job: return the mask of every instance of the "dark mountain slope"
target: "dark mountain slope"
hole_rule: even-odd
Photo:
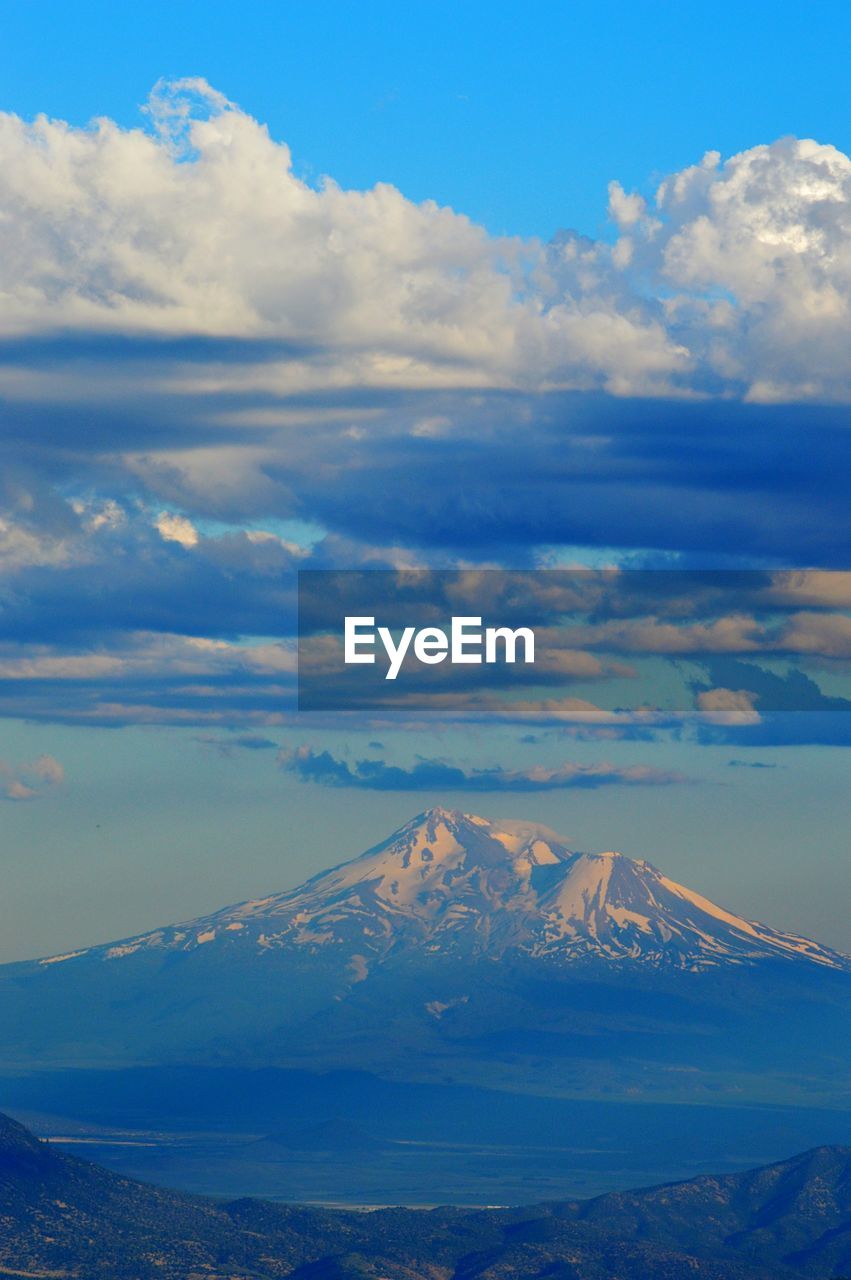
[[[851,1269],[851,1148],[821,1148],[765,1169],[577,1202],[508,1210],[441,1209],[429,1212],[395,1209],[359,1214],[244,1200],[226,1204],[185,1196],[133,1182],[50,1149],[12,1121],[0,1117],[0,1274],[97,1280],[356,1280],[614,1280],[791,1280],[794,1276],[825,1280]]]

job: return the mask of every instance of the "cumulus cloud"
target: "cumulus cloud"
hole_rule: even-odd
[[[51,789],[61,785],[65,779],[65,771],[60,762],[53,756],[44,754],[29,762],[16,764],[0,759],[0,798],[18,802],[38,799]]]
[[[798,613],[791,618],[780,643],[784,649],[792,652],[844,659],[851,658],[851,617],[838,613],[826,614]]]
[[[164,540],[176,542],[185,547],[192,547],[198,544],[199,538],[198,532],[192,524],[186,517],[174,513],[162,512],[156,517],[155,526]]]
[[[31,124],[11,115],[0,116],[0,286],[4,299],[0,325],[8,336],[64,330],[177,337],[191,335],[287,344],[258,367],[228,373],[221,363],[200,375],[185,365],[171,375],[180,393],[217,379],[234,389],[248,381],[269,391],[356,385],[452,387],[565,386],[644,394],[732,391],[754,401],[846,399],[851,389],[851,160],[833,147],[795,138],[758,146],[722,162],[717,153],[665,180],[651,200],[611,184],[608,207],[620,234],[614,245],[561,233],[551,244],[492,237],[462,214],[427,201],[417,205],[387,183],[366,191],[346,191],[327,179],[316,189],[295,176],[289,148],[218,91],[198,78],[158,84],[150,97],[146,128],[124,129],[104,118],[81,130],[40,116]],[[418,414],[410,430],[426,436],[450,430],[451,414]],[[68,371],[44,381],[44,395],[60,390]]]
[[[148,108],[149,130],[123,130],[103,118],[84,131],[41,117],[29,125],[11,115],[0,118],[0,198],[8,212],[0,237],[5,332],[13,334],[59,328],[272,339],[300,345],[307,360],[316,347],[337,349],[336,369],[324,368],[323,380],[412,384],[437,378],[447,385],[524,380],[527,367],[549,375],[572,368],[603,382],[634,342],[645,354],[631,362],[671,373],[683,357],[659,324],[638,313],[618,316],[605,298],[563,299],[543,316],[538,295],[526,296],[524,245],[491,237],[467,218],[429,202],[416,205],[387,183],[364,192],[342,190],[330,179],[316,190],[294,176],[288,147],[199,78],[156,86]],[[317,383],[318,372],[296,367],[270,373],[272,380]]]
[[[514,770],[496,766],[488,768],[468,768],[437,759],[421,760],[409,767],[394,765],[381,760],[364,759],[351,763],[328,752],[302,746],[279,754],[279,767],[305,781],[328,786],[382,791],[459,790],[482,792],[533,792],[572,789],[596,789],[613,785],[640,786],[670,785],[687,782],[687,778],[678,772],[661,770],[645,765],[619,766],[604,762],[586,765],[569,762],[553,767],[539,765],[525,770]]]
[[[698,708],[707,723],[723,725],[747,725],[759,723],[760,717],[754,706],[757,696],[753,692],[746,690],[734,690],[723,688],[715,688],[699,693],[696,699]]]
[[[579,275],[629,296],[643,277],[662,309],[664,331],[688,352],[688,385],[709,393],[732,392],[754,402],[848,399],[850,380],[851,294],[851,160],[834,147],[805,139],[788,138],[755,147],[723,161],[717,152],[707,152],[702,161],[664,180],[650,203],[612,183],[609,209],[621,233],[613,247],[567,240],[554,256],[556,280],[571,282]]]
[[[765,401],[848,397],[851,368],[851,160],[833,146],[789,138],[753,148],[722,163],[719,154],[710,151],[702,162],[664,181],[657,195],[657,206],[664,223],[663,233],[650,232],[651,254],[661,276],[678,292],[670,306],[671,323],[687,326],[691,347],[724,382],[740,382],[748,398]]]

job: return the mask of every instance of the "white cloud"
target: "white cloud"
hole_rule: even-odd
[[[37,799],[48,789],[62,784],[66,778],[63,766],[54,756],[44,754],[32,761],[16,765],[4,760],[0,760],[0,798],[12,801],[25,801]]]
[[[714,688],[698,694],[696,702],[703,719],[709,724],[733,726],[760,724],[761,718],[754,705],[758,695],[746,690],[733,690],[725,688]]]
[[[798,570],[774,573],[770,588],[764,594],[769,603],[775,601],[782,604],[795,604],[839,608],[851,608],[851,572],[839,571]]]
[[[682,293],[672,306],[672,322],[681,310],[696,347],[699,332],[703,360],[722,378],[741,378],[751,399],[848,398],[851,372],[851,160],[835,148],[808,140],[784,139],[769,145],[757,146],[720,164],[717,154],[666,181],[659,190],[658,203],[666,224],[658,245],[659,275]]]
[[[784,646],[792,652],[832,658],[846,659],[851,658],[851,617],[840,613],[802,613],[795,614],[790,620],[788,628],[783,637]]]
[[[297,668],[294,641],[269,642],[261,644],[241,644],[201,637],[164,633],[135,632],[124,637],[122,645],[111,652],[86,652],[54,653],[47,647],[27,646],[26,656],[20,656],[20,650],[12,647],[9,653],[0,653],[0,680],[44,681],[49,683],[154,678],[163,673],[188,677],[261,674],[294,677]],[[49,757],[42,757],[29,768],[43,769]]]
[[[11,778],[0,781],[0,793],[5,799],[13,801],[23,801],[33,799],[37,796],[37,792],[26,784],[15,778]]]
[[[541,245],[493,237],[466,217],[428,201],[416,205],[387,183],[366,191],[345,191],[329,180],[316,190],[293,175],[289,148],[271,139],[266,129],[200,80],[158,86],[151,98],[148,130],[124,130],[105,118],[82,130],[40,116],[32,125],[10,115],[0,116],[0,199],[5,215],[0,227],[0,327],[7,335],[61,329],[168,335],[195,334],[290,341],[307,347],[301,366],[289,360],[278,371],[279,385],[309,384],[316,376],[314,348],[335,354],[322,368],[322,384],[533,385],[545,380],[576,385],[642,386],[685,368],[686,354],[655,317],[592,289],[548,298],[530,281],[544,260]],[[61,395],[69,395],[66,376],[55,374]]]
[[[627,229],[643,221],[647,214],[647,205],[645,199],[638,194],[627,194],[618,181],[612,181],[609,185],[609,215],[621,229]]]
[[[64,768],[59,761],[50,755],[42,754],[29,767],[32,773],[38,778],[50,785],[57,785],[64,782],[65,776]]]
[[[156,518],[155,525],[163,540],[176,542],[187,548],[197,545],[200,538],[197,531],[189,519],[178,514],[162,511]]]
[[[493,237],[464,215],[429,201],[417,204],[386,183],[365,191],[344,190],[329,179],[316,189],[294,175],[289,148],[201,79],[158,84],[148,104],[146,128],[124,129],[105,118],[82,130],[41,116],[31,123],[0,114],[0,332],[7,336],[60,331],[272,340],[292,344],[284,357],[158,371],[158,389],[176,395],[260,389],[278,397],[305,389],[355,386],[601,388],[616,394],[734,394],[748,400],[846,400],[851,394],[851,160],[834,147],[791,138],[754,147],[722,162],[716,152],[664,180],[652,201],[611,182],[608,211],[620,234],[614,245],[563,232],[550,244]],[[112,360],[108,379],[64,368],[39,371],[38,383],[25,368],[0,369],[3,391],[12,397],[70,400],[115,395],[145,384],[151,371]]]
[[[58,537],[47,531],[32,530],[0,515],[0,571],[8,572],[23,566],[60,566],[68,563],[71,557],[71,551],[66,539]]]

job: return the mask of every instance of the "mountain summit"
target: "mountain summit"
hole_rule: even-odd
[[[44,966],[91,956],[111,963],[145,951],[191,951],[204,947],[224,947],[232,951],[281,949],[344,956],[359,978],[412,948],[451,957],[502,957],[510,951],[562,964],[601,962],[607,965],[664,967],[698,971],[725,965],[746,965],[765,960],[797,961],[833,969],[851,968],[851,961],[819,944],[740,917],[663,875],[655,866],[615,852],[587,853],[572,851],[557,834],[537,824],[511,821],[497,823],[452,809],[430,808],[359,857],[317,875],[295,890],[226,908],[214,914],[106,946],[41,961]]]

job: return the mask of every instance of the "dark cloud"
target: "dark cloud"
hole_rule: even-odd
[[[701,665],[707,669],[708,681],[693,680],[689,683],[696,694],[720,687],[753,694],[756,708],[760,714],[795,712],[831,712],[846,713],[851,711],[851,699],[824,694],[817,682],[800,669],[779,673],[756,663],[721,655],[701,658]]]
[[[461,427],[444,439],[416,439],[378,434],[336,450],[339,466],[334,487],[316,484],[308,472],[298,486],[302,512],[353,538],[516,562],[534,547],[556,544],[685,554],[708,565],[775,563],[783,567],[804,564],[845,567],[851,555],[851,517],[844,478],[851,463],[851,437],[845,408],[698,404],[667,401],[626,401],[574,394],[528,398],[525,424],[517,421],[517,396],[489,395],[484,409],[451,414]],[[270,473],[284,479],[286,472],[272,463]]]
[[[851,717],[847,713],[794,711],[786,713],[776,713],[763,717],[758,723],[737,725],[700,724],[695,731],[696,742],[703,745],[724,745],[735,748],[753,748],[757,749],[808,746],[817,746],[847,748],[851,745]]]
[[[408,768],[381,761],[361,760],[351,763],[326,751],[316,751],[308,747],[280,752],[279,767],[305,781],[332,787],[385,791],[414,791],[535,792],[569,789],[596,789],[612,785],[642,786],[670,785],[689,781],[681,774],[640,765],[618,767],[605,763],[589,765],[566,763],[553,768],[541,766],[524,770],[511,770],[496,766],[489,768],[467,768],[437,759],[422,759]]]
[[[3,606],[3,639],[28,643],[97,643],[99,638],[119,645],[121,635],[136,631],[215,637],[292,634],[295,626],[295,556],[277,541],[255,543],[243,532],[200,540],[191,548],[164,539],[149,525],[137,520],[128,528],[101,530],[68,546],[68,562],[23,565],[6,573]]]
[[[198,736],[195,740],[200,744],[213,750],[224,757],[232,756],[238,750],[255,751],[261,751],[277,749],[279,744],[273,740],[258,734],[234,734],[227,737],[207,735]]]
[[[851,521],[844,478],[851,468],[851,435],[846,408],[618,400],[590,394],[447,393],[350,390],[312,396],[218,391],[215,400],[198,392],[107,388],[125,360],[122,346],[113,360],[91,368],[92,384],[106,387],[96,404],[7,403],[4,408],[0,458],[29,468],[47,483],[174,504],[191,516],[243,521],[297,517],[313,521],[352,544],[414,548],[432,563],[456,557],[529,565],[537,548],[555,545],[614,548],[641,556],[664,554],[710,565],[749,564],[846,566],[851,556]],[[453,423],[445,437],[413,436],[417,421],[434,417]],[[251,410],[261,416],[250,426],[238,418]],[[349,430],[366,413],[363,428]]]
[[[561,727],[556,731],[560,736],[576,741],[625,741],[651,743],[670,733],[680,734],[684,721],[672,715],[667,721],[661,717],[658,727],[651,727],[637,723],[629,724],[593,726],[589,725],[578,725]]]
[[[776,769],[778,764],[761,761],[750,761],[738,759],[732,759],[727,762],[728,767],[759,769]]]

